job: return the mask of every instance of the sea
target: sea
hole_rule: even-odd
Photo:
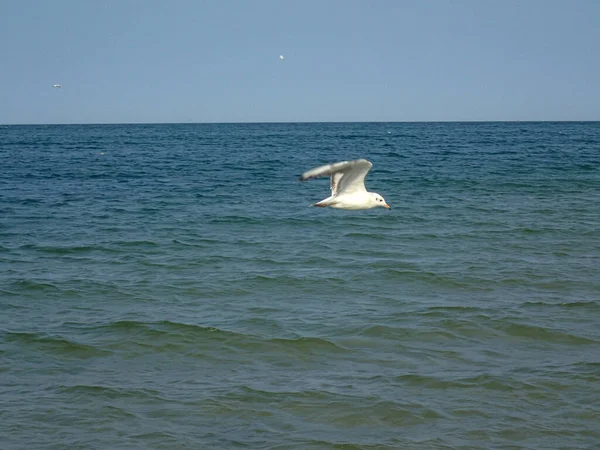
[[[471,123],[304,123],[54,125],[0,126],[0,448],[12,450],[59,449],[462,449],[600,449],[600,122]],[[317,165],[365,157],[374,164],[366,179],[367,188],[382,195],[392,208],[352,211],[310,207],[330,194],[327,178],[299,182],[298,176]]]

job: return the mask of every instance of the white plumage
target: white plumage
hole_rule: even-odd
[[[324,207],[329,206],[335,208],[353,210],[368,209],[380,206],[391,209],[382,196],[376,193],[367,191],[364,182],[366,176],[372,166],[371,162],[364,159],[349,161],[344,161],[321,166],[310,170],[306,172],[300,177],[300,181],[306,181],[313,178],[324,176],[330,176],[331,196],[313,205],[315,206]]]

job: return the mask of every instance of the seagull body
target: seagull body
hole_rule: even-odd
[[[324,207],[328,206],[339,209],[356,210],[369,209],[380,206],[391,209],[381,195],[366,190],[364,182],[365,177],[371,168],[372,163],[364,159],[345,161],[321,166],[310,170],[306,172],[300,177],[300,181],[306,181],[310,179],[322,176],[330,176],[331,196],[313,205],[313,206]]]
[[[63,87],[59,84],[54,84],[53,87],[56,88],[61,88]]]

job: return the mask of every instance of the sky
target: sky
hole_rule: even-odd
[[[127,0],[0,0],[0,124],[93,123],[439,121],[600,120],[600,0],[587,0]]]

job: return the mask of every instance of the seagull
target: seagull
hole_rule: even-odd
[[[61,88],[63,87],[59,84],[54,84],[53,87],[56,88]]]
[[[284,56],[283,55],[279,55],[279,59],[282,60],[284,60]]]
[[[299,179],[303,181],[322,176],[330,176],[331,196],[313,205],[313,206],[324,207],[328,206],[339,209],[354,210],[370,209],[379,206],[391,209],[382,196],[376,193],[367,191],[364,182],[365,177],[373,165],[370,161],[364,159],[349,161],[344,161],[321,166],[310,170],[304,173]]]

